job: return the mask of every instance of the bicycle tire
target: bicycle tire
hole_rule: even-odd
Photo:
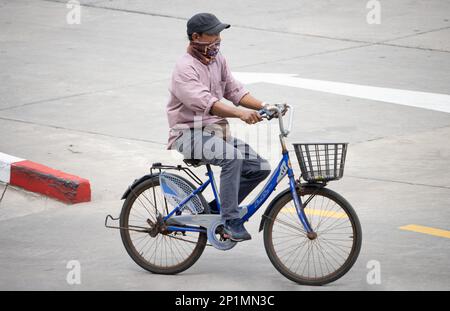
[[[273,229],[275,222],[280,222],[281,218],[277,221],[277,217],[283,208],[292,201],[292,194],[289,192],[284,195],[276,202],[274,206],[268,214],[264,229],[264,243],[267,255],[274,266],[280,273],[290,280],[302,285],[318,286],[327,284],[335,281],[343,276],[349,271],[356,261],[360,252],[362,241],[362,231],[359,219],[351,205],[339,194],[329,189],[325,188],[318,189],[309,187],[302,187],[302,190],[297,192],[302,198],[302,202],[305,203],[305,196],[315,193],[315,198],[327,198],[331,201],[335,202],[344,212],[351,224],[353,239],[351,249],[344,263],[332,272],[320,277],[307,277],[291,270],[287,265],[289,259],[284,263],[280,258],[281,250],[278,255],[274,245]],[[320,237],[329,233],[325,230],[322,235],[319,229],[316,243],[317,253],[324,253],[324,251],[318,249],[317,245]],[[319,212],[326,216],[340,217],[344,218],[343,214],[334,214],[326,211]],[[319,214],[313,210],[311,201],[305,208],[305,212],[310,208],[309,214]],[[324,223],[319,221],[316,226],[312,223],[313,230],[316,230],[318,224],[319,228]],[[310,269],[309,264],[310,254],[308,254],[308,274]],[[304,229],[299,220],[298,222],[299,228]],[[312,257],[314,258],[314,246],[311,247],[313,253]],[[323,269],[322,265],[319,258],[320,268]],[[314,262],[314,270],[316,273],[316,267]],[[335,249],[344,248],[340,246]],[[308,250],[311,248],[308,243]],[[332,220],[336,222],[341,220]],[[327,244],[331,250],[330,244]],[[307,246],[300,246],[303,248]]]
[[[152,188],[159,186],[159,177],[155,176],[147,180],[136,186],[124,202],[120,217],[120,226],[122,229],[120,231],[122,241],[127,252],[132,259],[141,267],[146,270],[156,274],[176,274],[184,271],[191,267],[200,257],[204,250],[207,243],[207,234],[202,232],[198,233],[198,238],[195,243],[196,244],[189,256],[179,263],[172,266],[165,267],[161,265],[154,264],[145,259],[139,252],[134,245],[131,239],[130,230],[124,229],[123,228],[129,228],[129,218],[131,210],[138,197],[147,190],[152,190]],[[205,205],[205,210],[208,211],[208,206],[204,198],[200,195],[201,200]],[[189,181],[183,178],[188,184],[193,185]],[[158,233],[157,237],[163,235]]]

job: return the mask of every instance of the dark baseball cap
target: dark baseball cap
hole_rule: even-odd
[[[223,30],[228,28],[232,25],[221,23],[218,18],[214,15],[210,13],[198,13],[190,18],[187,23],[187,34],[191,36],[194,32],[198,33],[217,34]]]

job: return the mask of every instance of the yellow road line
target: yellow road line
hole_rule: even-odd
[[[328,211],[313,209],[306,208],[305,211],[306,216],[315,215],[323,217],[336,218],[340,219],[344,218],[348,218],[347,214],[343,212],[332,211]],[[292,213],[296,213],[296,211],[295,207],[286,207],[281,210],[281,212]]]
[[[440,237],[449,238],[450,238],[450,231],[429,227],[419,225],[412,224],[410,225],[403,226],[398,229],[416,232]]]

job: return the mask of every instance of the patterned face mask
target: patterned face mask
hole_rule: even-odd
[[[214,60],[218,53],[220,49],[220,45],[221,41],[222,40],[218,39],[217,40],[211,43],[205,42],[191,41],[189,46],[188,49],[188,53],[189,53],[194,57],[198,59],[203,63],[206,65],[210,64]]]

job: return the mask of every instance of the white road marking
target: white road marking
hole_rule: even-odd
[[[3,153],[0,152],[0,181],[7,183],[11,182],[10,181],[10,168],[12,163],[23,161],[25,159],[23,159],[16,157]]]
[[[341,95],[366,99],[420,108],[450,113],[450,95],[399,89],[370,86],[321,80],[307,79],[301,78],[294,74],[267,73],[249,72],[233,72],[233,76],[238,80],[245,84],[249,84],[262,82],[285,86],[300,88]]]

